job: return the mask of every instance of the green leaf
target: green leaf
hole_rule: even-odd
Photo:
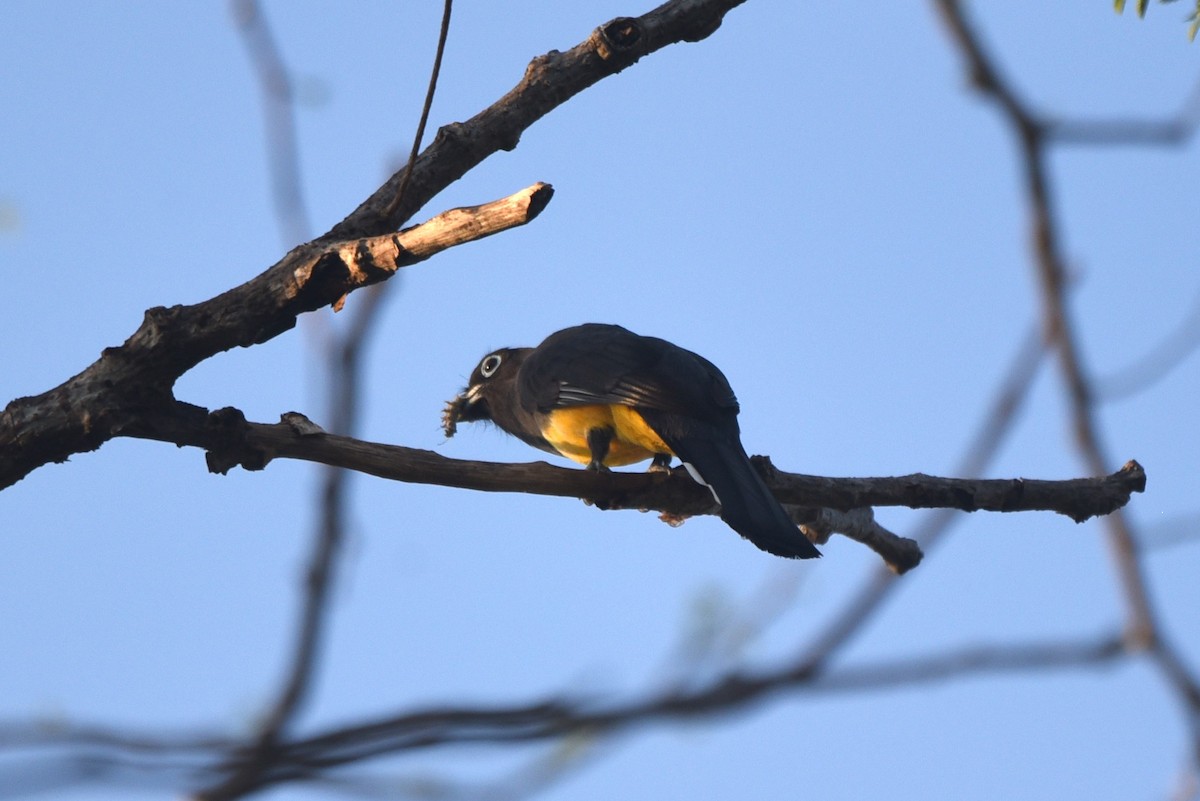
[[[1196,10],[1186,18],[1189,24],[1188,35],[1190,41],[1194,41],[1200,28],[1200,0],[1195,0],[1196,4]],[[1137,0],[1136,10],[1139,18],[1144,18],[1147,9],[1149,5],[1150,0]],[[1121,14],[1125,10],[1126,0],[1114,0],[1113,6],[1116,13]],[[1175,2],[1178,0],[1159,0],[1160,4],[1166,4]]]

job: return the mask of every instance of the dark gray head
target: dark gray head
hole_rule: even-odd
[[[467,387],[446,405],[443,415],[443,427],[448,437],[454,435],[457,422],[490,421],[508,433],[518,437],[530,445],[554,453],[558,452],[542,438],[538,424],[532,411],[522,407],[517,383],[521,365],[533,350],[532,348],[501,348],[486,355],[472,372]]]

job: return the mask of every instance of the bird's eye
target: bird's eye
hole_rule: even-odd
[[[502,357],[498,354],[492,354],[484,358],[480,365],[480,369],[481,375],[485,378],[489,378],[495,374],[499,367],[502,361]]]

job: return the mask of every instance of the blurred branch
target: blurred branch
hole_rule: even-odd
[[[600,706],[564,699],[552,699],[528,705],[482,709],[439,707],[331,730],[291,744],[278,776],[271,777],[272,783],[384,755],[461,743],[522,743],[574,735],[607,736],[639,726],[716,715],[745,708],[781,692],[812,695],[892,689],[994,672],[1018,672],[1098,666],[1110,663],[1123,654],[1123,644],[1119,635],[1076,641],[965,648],[919,658],[888,661],[820,673],[801,665],[787,664],[763,671],[733,670],[700,689],[679,689],[638,701]]]
[[[1173,516],[1143,527],[1139,544],[1142,552],[1163,550],[1182,545],[1196,543],[1200,538],[1200,512]]]
[[[594,738],[585,735],[566,737],[542,749],[545,753],[537,755],[524,764],[500,777],[484,781],[469,782],[442,777],[418,768],[413,774],[371,775],[350,772],[338,773],[314,773],[305,779],[306,790],[329,790],[345,797],[394,801],[407,798],[417,801],[521,801],[532,797],[580,769],[584,759],[595,759]]]
[[[1166,376],[1200,348],[1200,291],[1193,300],[1192,307],[1181,324],[1148,352],[1124,369],[1096,381],[1094,395],[1098,401],[1109,402],[1127,397],[1148,389]]]
[[[312,549],[305,572],[291,658],[275,699],[259,723],[253,746],[259,758],[246,761],[238,772],[223,778],[221,785],[210,790],[212,798],[237,797],[240,788],[252,783],[254,773],[272,760],[276,744],[297,717],[310,693],[326,622],[333,581],[343,536],[344,506],[340,490],[339,471],[325,469],[325,490],[319,497],[319,524],[313,536]],[[311,236],[302,187],[294,116],[295,96],[292,79],[257,0],[233,0],[232,9],[263,90],[267,148],[277,216],[286,248]],[[331,412],[336,415],[340,407],[335,404]]]
[[[1178,113],[1173,117],[1161,120],[1115,119],[1069,120],[1049,119],[1045,120],[1045,136],[1054,144],[1064,146],[1109,147],[1146,147],[1150,146],[1181,147],[1190,143],[1200,123],[1200,82],[1196,82]]]
[[[826,671],[815,670],[803,661],[761,670],[732,669],[700,688],[679,688],[639,700],[602,704],[562,697],[513,706],[488,707],[439,706],[334,728],[281,746],[278,759],[269,773],[259,775],[247,793],[288,782],[321,778],[331,769],[382,757],[465,743],[516,744],[576,737],[608,736],[645,726],[699,718],[710,718],[746,708],[780,694],[815,696],[896,689],[993,673],[1020,673],[1108,666],[1126,654],[1124,640],[1118,633],[1072,641],[1033,642],[959,648],[921,657],[876,662]],[[172,777],[179,776],[181,755],[170,744],[151,752],[110,749],[91,755],[101,776],[107,764],[136,768],[143,776],[165,771]],[[192,775],[197,781],[221,772],[238,770],[241,760],[254,756],[238,749],[210,755],[219,761],[193,766]],[[60,744],[67,750],[60,759],[69,761],[74,750],[89,747],[88,734],[96,729],[80,729],[73,733],[65,729]],[[154,741],[154,734],[123,738],[135,741]],[[178,743],[190,755],[195,743]]]
[[[1046,154],[1051,143],[1045,123],[1021,101],[985,51],[980,38],[970,25],[959,0],[937,0],[937,5],[954,42],[959,46],[976,89],[997,103],[1020,144],[1026,188],[1033,224],[1034,260],[1042,284],[1044,336],[1057,350],[1060,371],[1069,404],[1069,414],[1080,455],[1090,471],[1103,472],[1110,463],[1096,418],[1095,390],[1084,368],[1077,330],[1065,294],[1066,270],[1051,202]],[[1180,702],[1190,730],[1193,765],[1200,765],[1200,686],[1175,648],[1168,643],[1165,632],[1153,608],[1131,523],[1119,509],[1106,519],[1106,528],[1128,616],[1126,635],[1132,647],[1147,649]]]
[[[311,227],[302,187],[295,119],[295,94],[294,85],[257,0],[232,0],[231,9],[244,45],[254,67],[262,93],[266,132],[265,137],[273,196],[285,248],[308,240]]]
[[[967,447],[955,470],[960,475],[983,475],[1012,429],[1045,356],[1046,347],[1034,329],[1022,341],[974,437]],[[879,567],[866,579],[858,590],[833,618],[827,622],[819,634],[800,648],[800,662],[815,670],[827,664],[861,632],[869,621],[884,605],[899,585],[890,571]],[[926,516],[914,538],[924,550],[936,548],[955,523],[963,518],[952,510],[942,509]]]

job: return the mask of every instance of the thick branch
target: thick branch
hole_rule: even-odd
[[[264,340],[294,324],[297,314],[334,302],[355,287],[383,280],[400,268],[418,263],[445,249],[524,224],[535,218],[553,196],[552,186],[540,182],[506,198],[483,205],[444,212],[425,223],[398,233],[336,244],[318,253],[285,278],[273,270],[210,301],[194,306],[150,309],[140,330],[121,347],[106,348],[97,362],[59,387],[41,395],[13,400],[0,416],[0,488],[7,487],[44,463],[65,461],[71,454],[95,449],[113,436],[120,436],[142,416],[172,406],[171,388],[176,378],[204,358],[234,345],[247,345]]]
[[[392,241],[392,232],[430,200],[494,152],[514,149],[525,129],[579,92],[635,63],[639,58],[673,43],[704,39],[719,27],[725,14],[745,0],[672,0],[638,18],[619,18],[597,28],[585,41],[565,52],[553,51],[532,61],[521,81],[503,97],[465,123],[446,126],[413,165],[403,201],[392,211],[403,171],[397,173],[329,233],[288,253],[281,261],[244,284],[198,305],[150,308],[141,326],[121,347],[107,349],[101,359],[64,384],[39,396],[14,400],[0,417],[0,490],[44,464],[64,461],[72,454],[95,449],[136,420],[143,408],[164,403],[176,379],[208,357],[229,349],[262,343],[293,327],[300,314],[339,302],[350,291],[389,276],[389,248],[395,245],[395,266],[419,262]]]
[[[400,204],[394,209],[390,208],[404,178],[403,168],[324,237],[337,241],[381,234],[398,226],[438,194],[492,154],[515,149],[524,131],[551,111],[594,84],[629,67],[645,56],[673,43],[700,41],[718,30],[727,12],[746,0],[672,0],[637,18],[620,17],[596,28],[587,39],[566,51],[553,50],[530,61],[522,80],[504,96],[466,122],[443,126],[430,146],[417,158]]]

